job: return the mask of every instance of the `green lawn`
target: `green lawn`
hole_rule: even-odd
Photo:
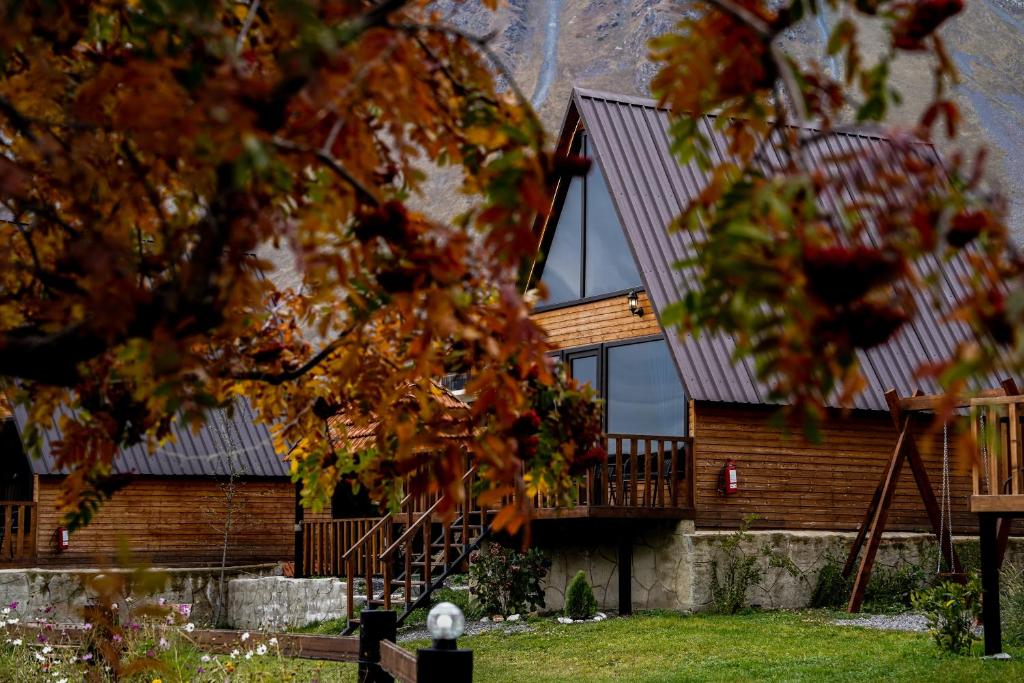
[[[534,632],[519,634],[489,633],[461,640],[460,644],[473,649],[476,682],[545,681],[873,681],[881,679],[936,681],[1024,681],[1024,650],[1011,651],[1018,658],[1010,662],[984,661],[977,657],[957,657],[942,655],[927,635],[887,632],[829,625],[830,615],[819,612],[790,613],[769,612],[735,616],[686,616],[675,614],[654,614],[581,625],[560,625],[549,620],[531,621]]]
[[[531,632],[512,634],[498,630],[460,640],[460,645],[474,649],[475,681],[501,683],[512,681],[873,681],[884,679],[907,681],[1024,681],[1024,649],[1012,650],[1014,661],[984,661],[977,657],[955,657],[941,654],[928,636],[829,625],[832,614],[819,612],[766,612],[735,616],[688,616],[671,613],[648,614],[591,624],[560,625],[551,618],[530,620]],[[200,654],[184,646],[161,654],[164,670],[129,678],[147,683],[158,677],[164,683],[183,681],[291,681],[346,682],[355,680],[355,665],[284,659],[271,655],[230,661],[223,655],[208,663],[200,662]],[[0,680],[29,680],[40,671],[33,654],[24,648],[9,647],[0,641]],[[57,674],[71,680],[82,680],[82,668]],[[66,661],[67,653],[55,652],[48,656]],[[410,650],[427,643],[408,643]],[[46,672],[49,681],[56,669]]]

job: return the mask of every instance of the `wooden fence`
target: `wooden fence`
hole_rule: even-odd
[[[37,521],[36,504],[30,501],[0,501],[0,565],[20,563],[34,559],[36,555],[36,528]]]

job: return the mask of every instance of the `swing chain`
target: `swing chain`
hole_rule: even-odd
[[[936,571],[937,575],[941,573],[944,546],[948,524],[949,551],[948,566],[951,572],[954,566],[952,540],[952,517],[951,500],[948,423],[944,421],[943,430],[943,451],[942,478],[940,498],[940,515],[939,548]]]

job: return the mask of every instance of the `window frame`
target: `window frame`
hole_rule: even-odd
[[[608,349],[658,341],[664,342],[669,348],[669,354],[671,359],[671,349],[667,337],[662,333],[575,347],[563,348],[548,355],[560,361],[567,375],[571,377],[571,359],[597,354],[599,382],[598,398],[602,401],[601,411],[602,431],[607,433],[608,421],[608,374],[609,370]],[[684,408],[681,422],[682,434],[666,434],[657,436],[673,437],[689,435],[689,399],[675,363],[670,364],[683,390]]]
[[[540,305],[533,308],[537,312],[550,311],[569,306],[599,301],[625,295],[632,291],[645,291],[641,269],[635,257],[627,234],[625,239],[639,279],[637,286],[611,292],[586,296],[587,244],[587,213],[589,186],[586,175],[579,178],[582,179],[580,228],[579,291],[582,297],[561,302]],[[553,224],[549,222],[543,238],[540,252],[543,258],[538,259],[539,270],[536,274],[535,281],[539,283],[542,279],[558,224],[558,220],[562,214],[569,186],[575,176],[564,176],[560,179],[551,215],[556,219]],[[590,145],[588,135],[585,129],[580,129],[575,135],[570,148],[574,154],[586,155]],[[619,226],[625,235],[625,229],[620,219]],[[602,172],[606,186],[608,181]],[[595,158],[591,163],[597,163]],[[608,192],[611,197],[610,188]]]

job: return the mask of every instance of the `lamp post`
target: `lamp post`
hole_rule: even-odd
[[[455,605],[449,602],[442,602],[431,609],[427,618],[427,628],[432,638],[432,647],[417,650],[418,663],[417,678],[418,683],[443,680],[453,683],[468,683],[472,681],[472,651],[458,649],[456,640],[465,630],[465,617],[461,610]]]

